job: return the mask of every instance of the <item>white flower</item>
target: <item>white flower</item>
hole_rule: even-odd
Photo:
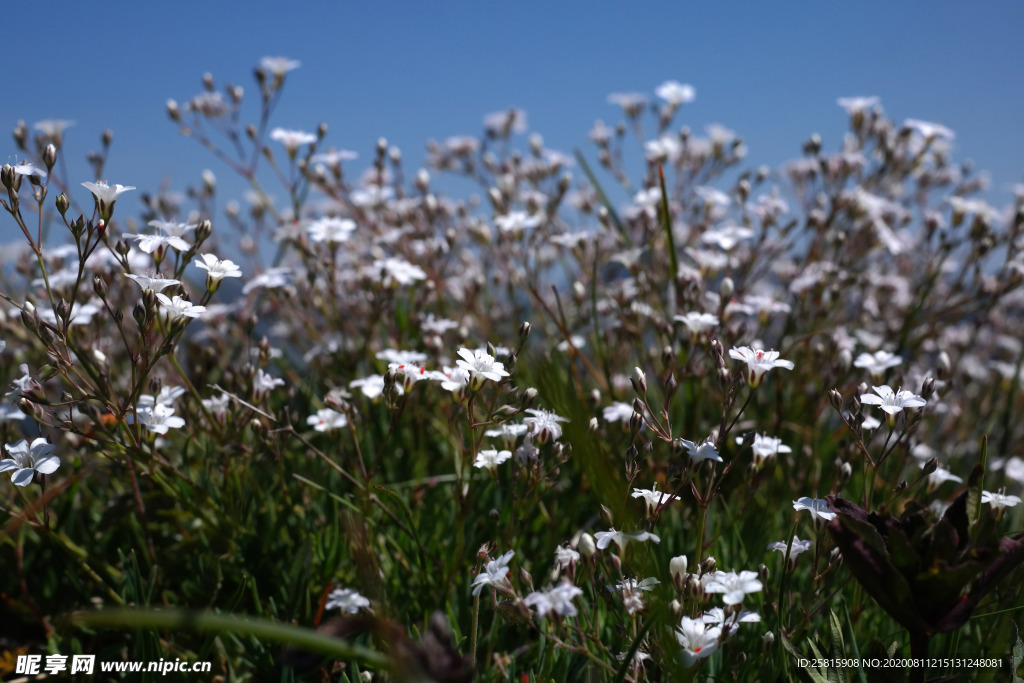
[[[226,392],[222,392],[217,396],[206,399],[202,399],[202,404],[209,413],[216,419],[223,422],[227,412],[228,407],[230,403],[230,397]]]
[[[715,578],[704,587],[705,591],[711,593],[723,593],[723,602],[729,606],[741,604],[746,594],[761,591],[763,587],[762,583],[757,577],[757,573],[753,571],[742,571],[738,574],[734,572],[715,572]]]
[[[496,225],[501,232],[517,234],[525,230],[535,228],[541,223],[542,218],[536,215],[532,216],[520,211],[515,211],[503,216],[499,216],[494,219]]]
[[[378,374],[374,374],[363,378],[352,380],[349,384],[350,387],[358,387],[365,396],[371,399],[374,399],[382,395],[385,387],[384,377]],[[400,394],[404,394],[404,390],[400,384],[394,385]]]
[[[147,254],[151,254],[159,249],[165,249],[169,246],[180,252],[186,252],[191,249],[191,245],[180,237],[162,234],[155,234],[151,235],[141,234],[123,234],[124,238],[138,241],[139,249]]]
[[[792,449],[788,446],[782,443],[781,439],[755,433],[752,447],[755,465],[759,467],[764,463],[767,458],[783,453],[791,453]],[[737,443],[742,442],[742,437],[737,437]]]
[[[149,291],[160,292],[168,286],[181,284],[179,280],[126,273],[123,273],[125,277],[133,280],[145,291]]]
[[[1002,492],[996,493],[986,491],[982,491],[982,503],[988,503],[994,508],[1012,507],[1022,502],[1020,497],[1013,495],[1007,495]]]
[[[279,378],[275,378],[266,373],[261,369],[257,369],[256,373],[253,378],[253,393],[255,402],[259,402],[268,395],[271,390],[276,387],[285,385],[285,381]]]
[[[474,467],[479,468],[486,468],[493,472],[496,468],[499,465],[512,457],[511,451],[507,450],[488,449],[486,450],[480,450],[474,463]]]
[[[683,323],[690,331],[695,336],[708,331],[718,326],[720,322],[718,318],[712,314],[697,312],[689,312],[683,315],[677,315],[673,317],[675,321]]]
[[[515,553],[513,550],[509,550],[497,559],[489,561],[486,565],[476,576],[472,584],[473,589],[472,595],[479,595],[484,586],[488,586],[496,587],[507,582],[505,578],[509,570],[508,564]]]
[[[66,128],[72,127],[76,125],[74,121],[68,120],[44,120],[34,123],[33,128],[41,133],[42,136],[48,138],[60,138]]]
[[[874,379],[879,380],[887,369],[903,363],[901,357],[884,350],[880,350],[874,353],[862,353],[855,359],[853,363],[855,367],[867,369]]]
[[[418,281],[426,279],[426,273],[419,267],[400,258],[389,257],[385,259],[375,261],[372,265],[373,272],[379,273],[379,278],[385,286],[402,285],[408,285]]]
[[[344,428],[347,424],[347,419],[345,415],[329,408],[324,408],[317,411],[316,415],[312,415],[307,418],[307,424],[314,426],[315,430],[319,432],[325,432],[333,429]]]
[[[338,588],[331,591],[325,604],[325,609],[329,609],[340,608],[343,613],[353,614],[370,606],[369,600],[354,590],[349,588]]]
[[[899,390],[895,392],[887,385],[871,387],[876,394],[865,394],[860,396],[860,403],[879,406],[886,414],[886,418],[890,427],[895,426],[896,416],[905,408],[918,408],[926,405],[925,399],[906,390]]]
[[[134,186],[123,186],[117,183],[112,187],[109,186],[106,180],[97,180],[95,183],[91,182],[84,182],[80,184],[91,191],[94,196],[97,208],[101,218],[105,220],[109,220],[114,204],[119,196],[124,193],[136,189]]]
[[[655,94],[667,102],[670,106],[675,107],[685,103],[692,102],[695,98],[695,89],[690,84],[682,84],[674,80],[670,80],[663,83],[655,89]]]
[[[216,282],[221,280],[226,277],[241,277],[242,274],[238,266],[230,260],[222,260],[212,254],[200,254],[192,263],[199,268],[207,271],[207,278],[208,282]]]
[[[278,268],[270,268],[258,275],[252,278],[242,289],[243,294],[247,294],[254,289],[261,288],[276,289],[285,286],[288,282],[288,277],[291,273],[291,268],[280,267]]]
[[[793,362],[787,360],[779,359],[779,352],[773,350],[767,351],[744,346],[731,348],[729,352],[730,357],[745,362],[748,367],[748,383],[752,389],[759,385],[764,374],[768,371],[777,367],[792,370],[794,366]]]
[[[260,64],[261,68],[273,75],[276,78],[283,78],[287,72],[301,67],[301,62],[283,57],[279,56],[267,56],[262,58]]]
[[[608,95],[607,100],[610,104],[618,105],[622,108],[625,115],[629,117],[634,117],[640,114],[646,106],[647,102],[647,97],[640,93],[612,93]]]
[[[809,497],[802,497],[796,501],[793,501],[794,510],[808,510],[811,514],[813,520],[821,519],[825,521],[831,521],[837,514],[831,511],[826,501],[822,499],[813,499]]]
[[[727,225],[714,229],[710,229],[701,236],[701,241],[708,244],[713,244],[725,251],[730,251],[740,242],[754,236],[754,230],[736,225]]]
[[[533,607],[539,617],[544,618],[548,613],[553,611],[563,616],[575,616],[579,613],[572,601],[584,592],[564,578],[560,583],[544,592],[532,592],[524,598],[524,603],[528,606]]]
[[[524,424],[530,426],[531,432],[536,438],[539,443],[543,444],[550,440],[558,441],[562,434],[562,429],[559,422],[569,422],[568,418],[561,417],[551,412],[539,409],[526,409],[525,412],[530,413],[532,417],[527,417],[523,419]]]
[[[660,537],[652,533],[645,531],[630,533],[614,530],[616,529],[612,528],[608,531],[596,532],[594,535],[597,541],[596,546],[599,549],[606,549],[613,542],[619,547],[620,551],[624,551],[627,544],[631,540],[640,542],[644,542],[650,540],[656,543],[660,543]]]
[[[556,548],[555,555],[555,561],[556,569],[564,570],[576,564],[580,558],[580,553],[567,545],[561,545]]]
[[[634,412],[632,405],[624,402],[615,402],[604,408],[602,412],[602,416],[606,422],[619,422],[628,423]]]
[[[955,134],[952,130],[945,126],[940,124],[909,118],[904,121],[903,126],[917,132],[924,138],[929,139],[941,137],[950,140],[955,139]]]
[[[156,396],[145,394],[140,395],[137,404],[139,406],[145,406],[162,405],[166,407],[173,407],[173,403],[181,396],[185,393],[185,388],[180,386],[163,385]]]
[[[509,373],[505,370],[502,362],[495,361],[494,357],[480,349],[470,350],[466,348],[460,348],[458,354],[462,359],[455,362],[458,366],[472,375],[472,389],[479,389],[485,378],[499,383],[503,377],[508,377]]]
[[[737,632],[739,628],[739,623],[756,623],[761,621],[760,615],[755,612],[744,610],[737,612],[730,610],[728,616],[723,608],[715,607],[705,612],[702,616],[702,620],[705,624],[718,626],[722,627],[724,637],[730,636]]]
[[[962,478],[952,474],[948,470],[938,465],[935,470],[928,475],[928,479],[927,488],[929,492],[932,492],[945,482],[950,481],[957,483],[962,483]],[[922,470],[928,463],[924,461],[921,465]]]
[[[272,130],[270,134],[271,139],[282,143],[290,156],[294,156],[299,146],[305,144],[311,144],[317,141],[317,135],[307,132],[298,130],[284,129],[279,127]]]
[[[717,462],[724,462],[714,444],[713,440],[710,436],[698,444],[688,440],[678,438],[677,442],[681,447],[686,449],[693,462],[701,462],[705,460],[713,460]]]
[[[11,457],[0,460],[0,472],[12,471],[12,484],[23,487],[32,482],[35,473],[48,474],[55,472],[60,467],[60,460],[58,456],[52,454],[56,447],[48,442],[45,438],[36,438],[29,444],[26,440],[21,440],[12,445],[4,444]]]
[[[614,586],[608,586],[609,590],[624,591],[638,590],[641,591],[648,591],[652,590],[654,586],[661,583],[657,578],[649,577],[639,581],[631,578],[625,579]]]
[[[790,559],[792,560],[800,554],[810,549],[813,544],[811,540],[801,540],[794,535],[790,549]],[[787,548],[787,544],[784,540],[772,543],[767,546],[766,550],[776,550],[785,555]]]
[[[325,217],[314,222],[308,228],[309,238],[315,242],[325,242],[329,244],[336,244],[347,241],[356,228],[354,220],[331,217]]]
[[[206,306],[194,305],[188,301],[177,295],[170,298],[161,293],[157,293],[156,297],[163,307],[168,313],[172,319],[176,319],[184,317],[193,318],[197,318],[206,311]]]
[[[683,647],[688,667],[700,659],[710,656],[718,647],[722,632],[722,628],[715,626],[710,627],[701,620],[696,620],[684,615],[680,625],[676,630],[675,634],[679,643]]]
[[[651,490],[633,488],[632,498],[643,498],[646,503],[647,514],[652,514],[656,508],[663,504],[667,504],[679,500],[678,496],[657,490],[657,484],[656,482]]]
[[[880,105],[880,99],[876,96],[858,96],[856,97],[839,98],[836,103],[845,109],[849,115],[853,116],[857,114],[861,114],[867,110],[875,108]]]
[[[185,425],[185,419],[174,415],[175,408],[163,403],[155,403],[151,405],[144,405],[140,397],[139,404],[136,409],[135,413],[128,413],[125,417],[126,424],[133,424],[137,422],[156,434],[166,435],[170,428],[179,429]]]
[[[527,116],[525,111],[515,107],[485,115],[484,120],[484,126],[488,134],[495,136],[502,137],[506,136],[509,132],[524,133],[527,129]]]
[[[13,166],[13,172],[18,175],[31,177],[33,176],[45,179],[47,175],[46,172],[27,161],[23,161],[22,163]]]
[[[353,151],[343,149],[337,150],[332,148],[325,152],[318,153],[312,156],[311,162],[315,164],[325,164],[329,166],[339,165],[341,161],[354,160],[358,158],[358,153]]]

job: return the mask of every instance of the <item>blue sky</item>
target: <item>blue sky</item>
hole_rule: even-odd
[[[98,147],[100,131],[112,128],[116,139],[106,174],[110,181],[154,190],[165,179],[175,190],[197,182],[201,169],[211,168],[228,191],[230,172],[197,145],[180,137],[164,112],[167,97],[183,102],[200,91],[203,72],[255,91],[251,71],[263,55],[283,55],[303,62],[291,75],[272,124],[312,131],[321,120],[331,126],[327,144],[360,152],[354,172],[370,161],[375,140],[382,135],[401,148],[410,172],[422,162],[426,139],[480,133],[483,114],[515,105],[527,111],[531,130],[542,134],[548,147],[570,152],[578,147],[594,156],[585,136],[596,118],[615,123],[621,114],[605,100],[612,91],[648,92],[669,78],[694,85],[698,96],[675,120],[698,131],[713,121],[739,132],[749,145],[747,164],[775,166],[798,155],[801,142],[817,131],[829,150],[837,148],[848,122],[835,101],[839,96],[878,95],[888,115],[900,122],[907,117],[940,122],[957,132],[954,155],[992,173],[991,199],[1001,206],[1009,200],[1008,185],[1024,180],[1024,60],[1019,52],[1024,3],[1018,2],[791,2],[378,2],[115,2],[65,3],[60,10],[36,10],[30,2],[5,7],[6,42],[5,96],[0,101],[0,125],[10,131],[18,120],[73,119],[78,123],[65,137],[73,183],[89,179],[83,156]],[[14,141],[5,136],[8,152],[0,156],[15,159]]]

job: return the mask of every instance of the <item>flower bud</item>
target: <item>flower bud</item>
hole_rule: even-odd
[[[583,533],[578,540],[576,549],[584,558],[590,558],[595,554],[597,549],[594,538],[588,533]]]
[[[647,382],[645,373],[638,367],[636,367],[633,375],[630,381],[635,392],[640,396],[646,396],[647,390]]]
[[[716,571],[717,564],[715,558],[710,556],[703,560],[700,564],[700,571],[701,575],[711,573]]]
[[[95,293],[101,300],[106,298],[107,290],[107,286],[104,280],[100,276],[96,275],[93,279],[93,288]]]
[[[833,388],[828,393],[829,399],[832,406],[836,411],[841,412],[843,403],[843,399],[842,396],[837,389]]]
[[[723,306],[731,300],[735,290],[734,281],[729,277],[724,277],[721,282],[719,288],[719,296]]]
[[[774,646],[775,638],[773,632],[769,631],[762,636],[762,646],[765,651],[771,650]]]
[[[165,105],[167,113],[170,119],[175,122],[180,122],[180,110],[177,102],[173,99],[168,99]]]
[[[927,400],[933,396],[935,392],[935,379],[929,376],[924,379],[921,392],[921,397]]]
[[[519,401],[521,409],[525,409],[532,405],[539,393],[537,389],[532,387],[530,387],[523,391]]]
[[[673,582],[678,591],[683,590],[688,567],[688,560],[686,555],[682,555],[671,558],[669,567]]]
[[[643,427],[643,418],[641,413],[634,410],[629,420],[629,427],[631,434],[635,434]]]
[[[57,150],[54,144],[50,143],[46,147],[43,152],[43,161],[46,166],[48,171],[51,171],[57,160]]]
[[[596,433],[599,429],[599,423],[596,417],[592,417],[588,424],[588,429],[590,433]]]
[[[947,380],[951,374],[951,361],[950,357],[946,351],[943,351],[939,353],[937,360],[937,373],[940,379]]]
[[[62,193],[56,197],[55,204],[57,209],[61,216],[64,216],[69,208],[69,200],[66,194]]]

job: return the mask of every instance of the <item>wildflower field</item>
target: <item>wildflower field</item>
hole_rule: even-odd
[[[482,134],[429,142],[428,168],[410,170],[385,139],[367,157],[331,145],[326,123],[309,131],[278,128],[273,113],[298,62],[266,57],[248,90],[204,79],[202,93],[166,109],[184,144],[199,144],[251,187],[247,198],[220,196],[216,175],[205,170],[185,195],[131,187],[131,178],[100,179],[117,146],[105,132],[89,178],[66,177],[63,120],[18,125],[13,135],[19,161],[2,169],[0,308],[0,456],[0,673],[14,679],[38,671],[58,680],[120,680],[70,668],[74,654],[106,661],[210,662],[198,681],[827,681],[1022,680],[1024,424],[1024,187],[1009,207],[980,200],[984,177],[951,156],[952,131],[937,123],[887,118],[877,97],[840,98],[835,112],[850,123],[841,144],[794,140],[794,161],[774,170],[750,164],[739,133],[686,119],[695,88],[670,80],[649,94],[613,93],[622,120],[594,124],[587,149],[549,150],[518,108],[487,115]],[[162,680],[160,673],[140,673],[125,680]]]

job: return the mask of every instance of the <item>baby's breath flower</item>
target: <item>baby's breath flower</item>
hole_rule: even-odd
[[[480,349],[470,350],[466,348],[459,348],[458,355],[462,358],[455,363],[471,375],[471,389],[478,390],[482,385],[485,378],[499,383],[504,377],[508,377],[509,373],[504,368],[503,363],[497,361],[485,351]]]
[[[487,562],[485,566],[476,576],[472,584],[473,589],[472,594],[478,596],[484,586],[489,586],[496,587],[503,586],[508,583],[506,577],[509,570],[508,564],[515,553],[514,550],[509,550],[498,558]]]
[[[825,500],[807,497],[800,497],[797,501],[793,501],[794,510],[800,511],[805,510],[810,511],[812,518],[816,521],[819,519],[829,521],[836,517],[836,513],[832,512]]]
[[[561,437],[562,433],[560,422],[569,422],[568,418],[561,417],[552,412],[540,409],[525,409],[532,417],[523,418],[523,422],[531,428],[531,432],[535,437],[538,443],[543,444],[550,440],[556,441]]]
[[[1013,495],[1008,495],[1001,491],[997,493],[986,491],[982,491],[982,503],[988,503],[994,508],[1014,507],[1023,501],[1020,497]]]
[[[779,359],[779,352],[773,350],[767,351],[744,346],[731,348],[729,352],[730,357],[745,362],[748,367],[748,383],[751,388],[756,388],[761,382],[763,375],[768,371],[776,367],[792,370],[794,366],[793,362],[787,360]]]
[[[917,408],[926,405],[926,400],[906,390],[893,391],[889,385],[871,387],[876,394],[864,394],[860,396],[860,401],[864,404],[880,406],[886,414],[886,418],[890,427],[894,427],[897,415],[905,408]]]
[[[724,462],[714,444],[713,440],[710,436],[703,441],[699,443],[697,443],[684,439],[676,439],[679,446],[685,449],[690,456],[692,461],[696,463],[706,460],[713,460],[717,462]]]
[[[145,291],[161,292],[164,289],[169,286],[181,284],[179,280],[152,276],[124,273],[125,277],[133,280]]]
[[[348,423],[347,419],[345,415],[329,408],[324,408],[317,411],[316,415],[312,415],[307,418],[307,424],[314,426],[315,430],[319,432],[324,432],[345,427]]]
[[[629,541],[633,541],[644,542],[649,540],[655,543],[660,543],[660,537],[650,532],[644,531],[629,533],[618,531],[612,528],[608,531],[596,532],[594,535],[597,541],[596,546],[599,549],[605,549],[613,542],[619,547],[620,551],[624,551]]]
[[[679,643],[684,649],[684,655],[687,665],[691,666],[698,660],[708,657],[718,649],[722,635],[722,629],[717,626],[710,626],[701,619],[693,619],[688,616],[683,616],[680,625],[676,630],[675,634]]]
[[[874,353],[861,353],[853,362],[854,367],[866,369],[876,381],[880,381],[886,370],[902,363],[902,358],[885,350],[880,350]]]
[[[186,318],[196,318],[203,314],[206,310],[206,306],[194,305],[180,296],[176,295],[170,298],[160,292],[155,295],[171,319]]]
[[[207,271],[206,285],[209,292],[215,292],[218,287],[221,280],[226,277],[241,277],[242,273],[238,266],[233,262],[225,259],[223,260],[212,254],[200,254],[192,263],[197,267]]]
[[[45,438],[40,437],[33,440],[30,445],[26,440],[21,440],[12,445],[5,443],[5,448],[11,457],[0,460],[0,472],[12,471],[12,484],[23,487],[31,483],[36,472],[43,474],[49,474],[54,472],[60,467],[60,460],[58,456],[52,454],[56,447],[48,442]]]
[[[811,548],[813,542],[809,540],[801,540],[794,536],[790,548],[790,558],[792,559]],[[772,543],[767,546],[766,550],[776,550],[785,555],[788,544],[784,541],[778,541]]]
[[[370,607],[370,601],[353,589],[347,588],[336,588],[328,594],[328,598],[324,606],[325,609],[329,609],[340,608],[343,613],[352,614],[357,613],[360,609],[364,609]]]
[[[534,609],[539,617],[543,618],[551,611],[563,616],[575,616],[579,613],[572,600],[581,595],[583,591],[564,578],[557,585],[542,592],[535,591],[524,597],[524,603]]]
[[[137,189],[133,186],[123,186],[117,183],[111,188],[106,180],[98,180],[95,182],[84,182],[80,184],[91,191],[94,196],[97,210],[101,219],[105,221],[109,221],[115,203],[119,196],[123,193]]]
[[[652,514],[655,509],[661,505],[670,503],[679,500],[678,496],[657,490],[657,484],[656,482],[651,490],[633,488],[632,498],[644,498],[646,505],[647,514]]]
[[[480,450],[474,463],[474,467],[479,468],[485,468],[492,472],[496,470],[496,467],[512,457],[511,451],[507,450],[488,449],[484,450]]]
[[[704,588],[707,593],[723,593],[723,602],[729,606],[741,604],[746,594],[761,591],[763,587],[762,583],[757,577],[757,573],[753,571],[725,572],[715,572],[714,579],[708,582]]]

